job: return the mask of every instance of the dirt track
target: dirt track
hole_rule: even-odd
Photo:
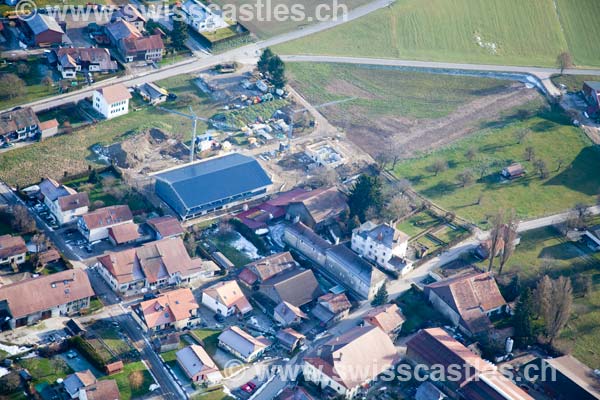
[[[489,93],[461,107],[455,112],[444,118],[432,119],[412,119],[400,117],[381,117],[377,119],[371,119],[355,110],[353,122],[349,124],[347,119],[336,110],[322,110],[323,114],[335,125],[342,127],[350,140],[372,156],[376,155],[384,149],[395,146],[403,157],[412,156],[416,153],[429,151],[445,145],[473,133],[480,128],[479,124],[484,121],[492,121],[500,117],[502,113],[538,98],[543,98],[536,90],[525,88],[524,84],[516,83],[509,88],[493,93]]]

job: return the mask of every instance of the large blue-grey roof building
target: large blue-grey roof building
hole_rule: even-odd
[[[241,202],[256,198],[265,194],[272,181],[257,161],[253,158],[235,153],[209,159],[167,170],[155,174],[156,182],[155,187],[157,195],[164,201],[184,220],[194,218],[216,210],[228,208]]]

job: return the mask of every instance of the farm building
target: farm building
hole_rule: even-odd
[[[229,208],[243,202],[263,196],[272,182],[270,178],[255,159],[239,154],[234,153],[166,170],[155,174],[157,195],[164,201],[184,220],[190,219],[214,211]]]
[[[30,38],[32,43],[36,45],[46,45],[59,44],[64,42],[65,31],[53,17],[47,15],[36,13],[32,18],[27,20],[24,28],[26,35]]]

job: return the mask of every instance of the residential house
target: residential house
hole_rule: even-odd
[[[39,123],[40,140],[41,140],[54,136],[58,133],[59,122],[55,119],[50,119],[52,120],[43,121]]]
[[[162,330],[173,329],[178,330],[195,326],[199,324],[198,311],[199,307],[192,292],[189,288],[182,288],[160,294],[156,298],[144,301],[133,307],[134,311],[139,323],[146,332],[156,332]]]
[[[207,32],[213,32],[219,29],[227,28],[229,25],[222,16],[218,15],[200,1],[194,0],[188,0],[182,3],[182,9],[186,17],[186,21],[190,27],[198,33]]]
[[[405,319],[401,311],[396,304],[387,304],[371,309],[363,318],[366,324],[377,326],[390,336],[394,341],[400,332]]]
[[[340,321],[348,316],[351,304],[347,297],[344,293],[328,293],[318,298],[317,305],[311,310],[311,314],[319,321],[321,326],[328,327]]]
[[[175,211],[182,220],[191,219],[218,210],[228,209],[244,202],[257,199],[264,196],[272,181],[260,165],[254,158],[237,153],[230,153],[224,155],[199,161],[159,172],[154,175],[156,182],[155,187],[157,195]],[[197,190],[200,186],[203,190]]]
[[[87,241],[92,242],[109,238],[109,228],[123,224],[132,223],[133,217],[131,211],[127,205],[118,205],[100,208],[82,215],[79,218],[77,224],[78,230]]]
[[[218,338],[218,346],[246,362],[250,363],[254,361],[262,355],[271,345],[270,341],[263,337],[254,337],[237,326],[231,326],[221,333]]]
[[[600,82],[590,81],[585,81],[582,88],[583,93],[588,105],[587,111],[589,115],[594,115],[600,111]]]
[[[311,191],[300,188],[296,188],[287,192],[279,193],[274,195],[268,200],[258,205],[236,215],[236,217],[251,229],[256,231],[260,229],[266,229],[269,222],[278,220],[285,217],[287,208],[290,203],[299,201],[305,197],[309,197]]]
[[[279,331],[276,336],[279,344],[285,349],[291,353],[304,344],[305,336],[301,334],[295,330],[291,328],[286,328]]]
[[[425,286],[424,293],[435,308],[445,316],[466,335],[471,336],[487,333],[491,327],[490,317],[494,315],[501,315],[505,310],[507,306],[506,302],[502,296],[492,274],[474,272],[433,283]]]
[[[329,388],[345,398],[350,400],[360,394],[362,386],[367,386],[381,374],[393,368],[398,360],[397,350],[389,337],[381,329],[371,326],[356,327],[345,333],[332,339],[321,345],[304,359],[303,368],[304,379],[324,388]]]
[[[9,234],[4,235],[0,236],[0,265],[12,264],[19,265],[25,262],[26,260],[27,247],[25,242],[21,236],[13,236]]]
[[[138,31],[143,32],[145,29],[145,25],[147,21],[146,17],[132,4],[127,4],[122,6],[121,6],[111,14],[111,22],[115,22],[119,20],[123,20],[134,26]]]
[[[195,383],[204,383],[210,385],[214,385],[220,383],[223,377],[215,363],[208,354],[203,347],[194,344],[177,351],[176,356],[177,362],[181,367],[187,376]]]
[[[297,202],[293,202],[288,205],[286,218],[295,222],[299,221],[315,231],[319,231],[337,220],[341,214],[348,210],[347,200],[345,195],[340,192],[334,187],[324,188],[314,190],[306,197]]]
[[[95,295],[85,271],[80,269],[73,269],[34,278],[27,279],[0,287],[0,309],[5,314],[3,324],[11,329],[33,324],[37,321],[59,316],[71,315],[89,307],[90,297]]]
[[[135,26],[135,25],[124,19],[118,19],[112,22],[111,22],[104,26],[104,29],[111,45],[117,48],[121,42],[126,39],[130,39],[143,37],[143,34]]]
[[[42,198],[44,203],[60,225],[66,224],[75,221],[81,216],[89,212],[89,198],[87,192],[79,193],[67,186],[59,183],[51,178],[44,178],[39,185]]]
[[[528,378],[534,383],[537,383],[550,398],[559,399],[596,400],[600,399],[600,387],[598,377],[596,372],[571,355],[567,355],[559,357],[544,359],[538,358],[523,367],[533,371]],[[536,371],[540,376],[535,376]]]
[[[111,119],[128,113],[129,108],[129,100],[132,97],[127,87],[122,84],[117,84],[97,89],[93,92],[93,96],[92,100],[93,108],[107,119]]]
[[[52,50],[52,66],[56,61],[56,66],[63,78],[75,78],[77,73],[86,72],[110,73],[118,70],[117,62],[111,59],[111,55],[108,49],[104,48],[90,47],[65,47]]]
[[[388,270],[396,271],[403,275],[409,272],[412,268],[412,263],[406,260],[406,255],[409,236],[402,232],[387,224],[375,224],[369,220],[353,230],[351,244],[351,249],[365,258]],[[399,265],[404,267],[398,269]]]
[[[117,384],[115,380],[97,380],[93,373],[89,369],[82,371],[73,373],[65,378],[61,383],[62,388],[71,399],[88,400],[118,400],[120,397],[120,393]]]
[[[360,298],[372,299],[380,288],[385,282],[386,278],[384,274],[344,245],[340,244],[333,246],[317,235],[309,228],[300,222],[284,228],[284,242],[312,261],[317,264],[320,272],[325,274],[335,281],[341,283],[349,291]]]
[[[39,134],[39,127],[40,123],[34,111],[29,106],[0,114],[0,145],[34,138]]]
[[[508,166],[504,168],[501,172],[502,177],[506,178],[507,179],[515,179],[525,175],[525,170],[523,166],[519,163],[513,163]]]
[[[290,252],[284,252],[271,255],[252,262],[246,265],[244,269],[239,273],[238,279],[244,284],[250,287],[258,285],[283,272],[299,266],[299,265],[293,258]]]
[[[65,29],[51,16],[49,15],[38,13],[33,13],[31,18],[26,19],[24,26],[23,24],[26,36],[28,36],[33,44],[37,46],[47,46],[55,44],[60,44],[66,41]]]
[[[484,360],[453,338],[441,328],[433,328],[420,331],[407,342],[406,358],[413,364],[421,367],[420,371],[426,371],[423,366],[427,367],[436,366],[437,383],[443,384],[447,391],[456,395],[465,400],[477,400],[481,399],[492,400],[532,400],[532,397],[498,371],[496,366],[489,362]],[[452,379],[442,379],[445,377],[452,377]]]
[[[132,222],[128,222],[128,223],[116,225],[108,228],[108,237],[111,243],[115,246],[125,244],[133,243],[141,239],[143,236],[140,226],[137,224]]]
[[[270,299],[276,304],[278,304],[285,301],[297,307],[303,306],[315,300],[322,292],[314,274],[310,269],[293,268],[269,278],[260,285],[259,291]]]
[[[275,307],[273,314],[274,321],[284,327],[293,325],[297,325],[308,319],[308,316],[299,308],[285,301],[283,301]]]
[[[205,272],[205,265],[200,258],[191,259],[181,238],[177,237],[147,243],[140,247],[128,249],[122,251],[109,253],[99,257],[96,264],[98,272],[115,292],[128,296],[178,285],[186,284],[197,279],[215,274],[212,270]]]
[[[229,281],[221,281],[209,287],[202,292],[202,304],[204,305],[216,313],[227,317],[235,314],[244,315],[254,310],[235,280],[231,280]]]
[[[297,386],[293,388],[287,387],[280,393],[275,398],[275,400],[315,400],[315,398],[308,393],[303,387]]]
[[[156,105],[167,101],[168,91],[153,83],[149,82],[141,85],[138,88],[139,93],[143,99],[152,105]]]
[[[159,62],[162,60],[165,48],[164,43],[160,34],[154,34],[149,36],[133,37],[124,39],[119,42],[118,49],[125,62],[141,61],[152,62]]]
[[[172,216],[164,216],[162,217],[151,218],[146,221],[147,225],[151,228],[154,233],[155,239],[158,240],[165,238],[170,238],[174,237],[183,236],[185,232],[184,228],[182,226],[176,218]]]

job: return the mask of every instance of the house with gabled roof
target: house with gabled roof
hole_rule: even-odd
[[[311,302],[321,295],[322,291],[314,274],[311,269],[293,268],[280,273],[262,282],[259,287],[259,291],[267,297],[272,300],[275,305],[285,301],[297,307],[303,306]]]
[[[231,280],[227,281],[221,281],[203,290],[202,295],[202,304],[209,308],[214,312],[226,317],[236,314],[243,315],[251,312],[253,308],[238,284],[235,280]]]
[[[193,382],[205,383],[209,385],[218,384],[223,378],[223,377],[215,363],[208,354],[203,347],[194,344],[179,350],[176,354],[176,360],[190,380]]]
[[[128,249],[116,252],[110,252],[97,258],[96,266],[99,273],[115,292],[126,295],[132,295],[142,293],[148,290],[157,290],[167,287],[185,284],[202,277],[205,266],[202,260],[198,258],[191,259],[181,238],[177,237],[146,243],[140,247]]]
[[[346,196],[333,186],[328,188],[322,188],[313,190],[296,202],[293,202],[288,205],[286,218],[295,221],[299,221],[314,230],[318,231],[333,222],[343,213],[348,210],[348,208]]]
[[[375,224],[369,220],[353,230],[351,244],[352,250],[383,268],[398,272],[403,275],[409,272],[412,268],[412,263],[406,260],[406,255],[409,236],[386,223],[380,224]]]
[[[246,362],[253,362],[263,354],[272,344],[269,340],[261,336],[257,337],[254,337],[237,326],[231,326],[221,333],[218,338],[218,346]]]
[[[260,284],[283,272],[296,267],[299,265],[289,252],[280,252],[254,261],[246,265],[237,278],[243,283],[250,287]]]
[[[307,314],[303,312],[300,308],[293,305],[285,301],[283,301],[274,308],[273,315],[275,322],[285,327],[293,325],[297,325],[308,319]]]
[[[359,394],[363,386],[367,386],[381,374],[393,368],[399,359],[396,348],[390,338],[379,328],[371,326],[353,328],[344,334],[331,339],[318,347],[303,359],[303,374],[305,379],[323,388],[330,388],[339,395],[347,399],[353,398]]]
[[[311,311],[312,316],[316,318],[322,327],[328,327],[347,317],[351,308],[351,304],[345,293],[328,293],[318,297],[317,304]]]
[[[92,242],[99,240],[107,239],[109,236],[109,229],[115,226],[134,222],[133,221],[133,216],[130,209],[127,205],[117,205],[100,208],[84,214],[79,217],[77,224],[78,230],[87,241]]]
[[[499,372],[495,365],[483,359],[452,337],[441,328],[422,329],[407,342],[406,358],[411,364],[428,367],[436,366],[437,378],[436,383],[443,385],[447,393],[468,400],[530,400],[534,399],[518,386]],[[452,379],[445,379],[445,377],[452,377]]]
[[[507,304],[501,294],[492,273],[485,273],[473,272],[430,284],[425,286],[424,293],[434,307],[445,316],[466,335],[471,336],[487,333],[491,328],[491,322],[490,317],[494,315],[500,315],[506,310]]]
[[[26,260],[27,248],[26,244],[24,240],[21,236],[13,236],[9,234],[4,235],[0,236],[0,265],[9,264],[13,264],[13,263],[18,265],[24,263]]]
[[[170,216],[162,216],[148,219],[146,223],[152,230],[154,233],[155,239],[159,240],[164,238],[168,238],[180,236],[184,236],[185,230],[181,224],[176,217]]]
[[[44,203],[55,217],[60,225],[66,224],[77,220],[81,216],[87,213],[89,209],[89,197],[87,193],[79,193],[75,190],[67,186],[62,184],[51,178],[47,177],[42,180],[39,185],[40,189],[40,194]]]
[[[113,85],[99,88],[94,91],[92,97],[92,104],[94,109],[107,119],[111,119],[128,113],[129,107],[129,101],[132,97],[132,96],[127,87],[122,84],[118,83]]]
[[[399,307],[395,304],[386,304],[371,309],[363,318],[366,324],[377,326],[390,336],[394,340],[399,333],[405,320]]]
[[[292,352],[302,345],[305,340],[305,336],[293,329],[288,327],[277,332],[276,338],[277,338],[279,344],[285,349],[290,352]]]
[[[40,122],[37,116],[31,107],[23,107],[25,108],[16,109],[0,114],[0,144],[16,142],[23,140],[35,138],[39,133],[39,128]]]
[[[27,18],[22,26],[25,30],[26,35],[30,38],[32,43],[36,45],[45,45],[60,44],[64,42],[66,38],[65,31],[53,16],[39,13],[33,13],[31,18]]]
[[[198,312],[199,306],[192,292],[189,288],[182,288],[163,293],[152,299],[144,301],[132,307],[141,326],[147,332],[156,332],[161,330],[190,328],[200,323],[198,316]]]

